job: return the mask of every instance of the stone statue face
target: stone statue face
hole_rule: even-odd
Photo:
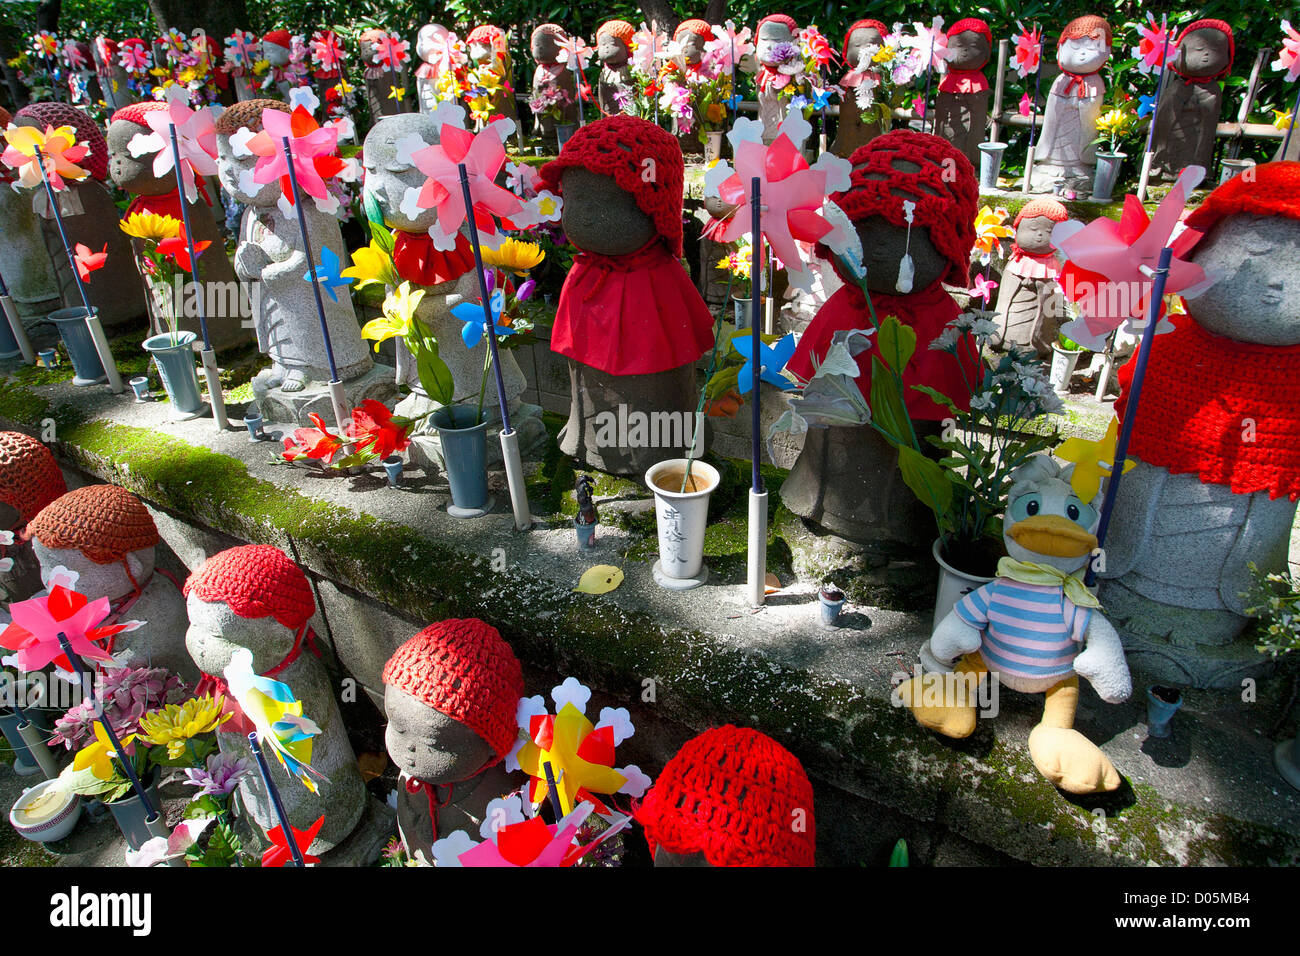
[[[1050,252],[1052,248],[1051,236],[1055,222],[1047,216],[1038,216],[1024,218],[1015,230],[1015,242],[1023,251],[1032,255],[1041,255]]]
[[[1300,294],[1300,222],[1286,217],[1235,214],[1220,222],[1193,250],[1192,260],[1220,278],[1204,294],[1188,301],[1188,310],[1203,329],[1236,341],[1263,345],[1286,346],[1300,344],[1300,306],[1296,297]]]
[[[426,232],[437,220],[436,210],[421,210],[415,219],[400,209],[408,189],[422,187],[426,178],[411,162],[398,158],[397,142],[414,135],[431,146],[439,141],[437,126],[432,117],[417,113],[403,113],[381,118],[371,129],[364,142],[365,189],[376,197],[388,221],[397,229],[412,233]]]
[[[433,50],[433,41],[440,32],[445,34],[445,28],[435,24],[429,24],[422,27],[417,35],[416,48],[416,54],[421,60],[425,60]]]
[[[113,183],[125,191],[139,195],[159,195],[170,191],[176,187],[176,182],[169,173],[165,180],[154,176],[152,154],[136,158],[130,154],[129,144],[136,134],[147,134],[148,130],[135,123],[125,120],[118,120],[110,124],[107,134],[107,141],[109,153],[109,176]]]
[[[388,722],[385,733],[385,747],[391,759],[406,776],[433,783],[442,784],[464,781],[481,771],[495,755],[491,747],[472,729],[422,702],[397,686],[385,685],[384,706]]]
[[[956,70],[981,70],[987,65],[991,53],[989,41],[980,33],[968,29],[948,38],[947,57],[949,68]]]
[[[913,225],[909,248],[906,225],[896,226],[879,216],[869,216],[855,223],[855,227],[862,242],[869,289],[886,294],[898,295],[897,282],[900,264],[905,253],[911,253],[914,269],[912,292],[921,292],[939,279],[947,269],[947,262],[933,246],[927,230]]]
[[[491,45],[476,43],[469,44],[469,55],[472,61],[478,64],[485,64],[490,63],[493,55],[493,50]]]
[[[554,64],[557,60],[559,49],[559,38],[553,34],[544,31],[535,33],[532,37],[530,43],[531,54],[536,62],[544,64]]]
[[[777,44],[792,42],[791,33],[787,26],[781,23],[769,21],[762,25],[756,37],[756,56],[761,63],[773,63],[772,50]]]
[[[220,676],[237,649],[246,648],[252,652],[254,672],[263,673],[281,664],[293,649],[296,634],[278,622],[274,617],[240,618],[223,602],[205,602],[192,592],[185,600],[189,624],[185,637],[186,650],[203,673]]]
[[[153,572],[155,565],[154,547],[145,548],[126,554],[126,565],[121,561],[98,565],[76,549],[49,548],[33,537],[31,543],[33,552],[40,566],[41,581],[48,587],[51,575],[55,568],[62,566],[78,574],[77,591],[93,599],[103,596],[115,600],[132,592],[137,584],[143,585]]]
[[[12,506],[4,502],[0,502],[0,527],[7,528],[14,528],[18,523],[20,519],[19,512]]]
[[[632,195],[622,190],[611,177],[574,167],[564,170],[561,181],[564,199],[561,222],[567,238],[580,250],[607,255],[622,255],[637,251],[648,243],[655,234],[654,223],[636,204]]]
[[[1090,37],[1079,37],[1066,40],[1057,51],[1057,63],[1062,70],[1077,74],[1088,74],[1098,72],[1107,60],[1110,52],[1103,35],[1096,38]]]
[[[694,867],[711,868],[711,864],[707,860],[703,852],[698,852],[686,854],[680,854],[669,851],[662,847],[658,847],[655,852],[653,862],[654,867]]]
[[[239,202],[245,205],[262,208],[276,206],[281,190],[277,181],[259,185],[252,182],[252,175],[257,159],[255,155],[235,156],[228,136],[217,135],[218,156],[217,163],[219,181],[223,188]]]
[[[374,43],[365,39],[361,39],[358,44],[362,59],[364,64],[368,66],[374,65],[374,58],[376,50]]]
[[[870,49],[873,55],[883,47],[883,38],[877,29],[870,27],[864,27],[853,31],[849,38],[847,45],[848,59],[846,65],[850,68],[856,67],[860,61],[863,49]]]
[[[597,42],[597,54],[604,65],[613,68],[618,68],[627,63],[630,58],[630,52],[623,40],[616,36],[607,33],[602,35]]]
[[[702,61],[706,39],[697,33],[692,32],[686,34],[680,42],[681,49],[684,62],[689,65],[697,65]]]
[[[290,51],[286,48],[274,43],[264,42],[261,45],[262,56],[274,67],[283,67],[289,62],[290,56]]]
[[[1187,77],[1211,77],[1217,75],[1230,65],[1231,57],[1228,37],[1222,31],[1215,29],[1197,29],[1187,34],[1178,45],[1177,68]]]

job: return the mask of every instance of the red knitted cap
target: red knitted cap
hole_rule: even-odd
[[[296,632],[310,619],[315,610],[315,601],[305,573],[280,549],[267,545],[247,545],[228,549],[211,556],[187,578],[182,590],[184,597],[194,594],[207,603],[226,603],[237,616],[247,619],[271,617],[288,629]]]
[[[1182,259],[1217,223],[1232,215],[1283,216],[1300,221],[1300,161],[1277,161],[1251,167],[1214,189],[1185,220],[1186,229],[1173,244],[1174,254]]]
[[[117,486],[98,483],[67,492],[42,509],[28,524],[27,533],[49,549],[77,549],[95,564],[111,564],[138,550],[155,546],[160,538],[152,516],[136,496]]]
[[[1013,227],[1020,225],[1023,220],[1032,218],[1045,217],[1055,222],[1065,222],[1068,218],[1068,211],[1062,203],[1054,199],[1041,197],[1030,201],[1023,206],[1014,218]]]
[[[540,178],[544,187],[560,195],[562,171],[571,167],[582,167],[595,173],[612,177],[619,187],[633,196],[639,209],[652,219],[658,232],[667,242],[674,257],[681,258],[683,242],[683,200],[684,162],[677,138],[656,124],[629,115],[615,115],[594,121],[577,130],[565,144],[558,158],[541,167]],[[643,162],[647,158],[654,160],[654,177],[645,176]]]
[[[755,39],[764,24],[768,22],[773,22],[785,25],[788,29],[792,37],[797,33],[798,29],[796,22],[793,18],[785,14],[778,13],[765,16],[758,23],[754,33]]]
[[[991,30],[987,23],[980,18],[969,17],[956,21],[947,31],[947,37],[953,37],[963,32],[969,31],[981,34],[991,46],[992,42]]]
[[[1226,67],[1211,78],[1218,79],[1230,74],[1235,56],[1235,40],[1231,26],[1223,20],[1217,19],[1200,19],[1189,24],[1180,32],[1176,43],[1181,45],[1187,36],[1195,30],[1210,29],[1216,30],[1222,33],[1227,37],[1229,58]],[[1175,72],[1181,74],[1171,62],[1171,68]]]
[[[530,47],[539,35],[551,35],[560,38],[567,36],[563,27],[557,24],[551,23],[543,23],[534,29],[530,37]]]
[[[691,33],[709,39],[713,38],[712,28],[707,21],[700,19],[688,19],[682,21],[675,30],[673,36],[674,41],[680,40],[684,34]]]
[[[968,282],[969,256],[975,242],[974,220],[978,209],[979,194],[973,167],[960,150],[938,136],[905,130],[893,130],[854,150],[849,160],[853,166],[850,189],[832,197],[853,222],[878,214],[897,227],[907,225],[902,204],[905,199],[916,203],[913,227],[926,229],[934,246],[950,265],[942,280],[959,287]],[[914,164],[921,168],[914,172],[907,168]]]
[[[881,21],[873,19],[862,19],[853,23],[845,33],[842,48],[842,58],[847,66],[851,68],[857,64],[848,63],[848,46],[853,33],[860,29],[874,28],[880,35],[882,39],[889,34],[889,30]]]
[[[35,438],[19,432],[3,431],[0,435],[0,501],[12,507],[18,512],[23,523],[27,523],[46,506],[66,492],[66,485],[62,474],[52,454],[47,447]]]
[[[399,688],[430,707],[470,728],[492,747],[499,762],[514,746],[518,731],[516,719],[518,702],[525,693],[521,667],[513,652],[495,628],[478,619],[448,619],[429,626],[400,646],[387,662],[380,677],[384,683]]]
[[[1098,15],[1085,15],[1074,20],[1067,24],[1058,39],[1057,49],[1068,39],[1092,36],[1099,30],[1103,33],[1107,47],[1112,43],[1112,31],[1108,21]]]
[[[285,29],[277,29],[267,33],[262,37],[262,41],[281,46],[287,49],[291,47],[292,43],[291,33]]]
[[[145,114],[156,111],[167,109],[167,104],[159,101],[142,101],[132,103],[114,112],[110,119],[110,123],[121,120],[131,122],[144,128],[148,128]]]
[[[632,24],[622,20],[615,19],[604,22],[598,29],[595,36],[598,44],[602,36],[609,35],[614,36],[630,46],[635,35],[635,29]]]
[[[658,846],[679,854],[702,852],[712,866],[814,866],[815,834],[812,787],[798,759],[774,740],[755,730],[729,725],[706,731],[686,743],[666,765],[634,815],[643,828],[653,856]]]
[[[0,105],[0,126],[8,127],[12,121],[12,116],[7,109]]]
[[[68,125],[75,129],[78,141],[89,146],[89,153],[81,164],[95,180],[103,181],[107,175],[108,163],[108,148],[103,132],[91,117],[82,110],[61,102],[46,101],[27,105],[18,110],[15,119],[30,118],[43,130],[48,126],[58,127]]]

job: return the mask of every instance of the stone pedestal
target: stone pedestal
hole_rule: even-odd
[[[990,90],[973,93],[955,93],[941,92],[937,94],[934,132],[951,143],[964,154],[978,170],[980,164],[979,145],[983,141],[988,117]]]
[[[334,412],[328,383],[311,381],[306,388],[295,391],[285,391],[283,387],[268,387],[267,372],[262,372],[253,381],[255,401],[266,422],[288,423],[311,428],[310,414],[317,414],[329,423],[334,424]],[[372,399],[388,404],[398,393],[393,368],[382,365],[372,365],[364,374],[344,381],[345,400],[349,409],[357,407],[365,400]]]
[[[861,112],[853,101],[851,93],[847,100],[841,103],[835,141],[832,148],[836,155],[846,159],[859,147],[865,145],[884,132],[880,123],[867,124],[862,121]]]

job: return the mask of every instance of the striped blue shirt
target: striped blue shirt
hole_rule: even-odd
[[[1091,609],[1078,607],[1067,598],[1061,587],[1020,583],[1007,578],[999,578],[968,594],[957,603],[954,610],[964,622],[983,632],[981,655],[989,668],[1014,677],[1035,678],[1063,678],[1073,673],[1073,663],[1090,621]]]

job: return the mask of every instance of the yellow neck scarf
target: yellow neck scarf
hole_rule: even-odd
[[[997,575],[1022,583],[1036,585],[1061,587],[1066,595],[1077,607],[1100,608],[1100,602],[1084,584],[1082,579],[1051,566],[1032,562],[1020,561],[1010,557],[1004,557],[998,562]]]

